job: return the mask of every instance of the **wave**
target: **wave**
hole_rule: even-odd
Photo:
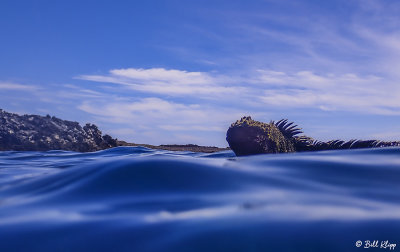
[[[91,153],[81,153],[62,151],[36,152],[0,152],[0,250],[5,251],[217,251],[349,251],[361,249],[355,246],[356,241],[374,240],[395,242],[400,228],[400,182],[400,148],[384,148],[251,156],[238,158],[230,151],[209,154],[155,150],[142,147],[120,147]]]

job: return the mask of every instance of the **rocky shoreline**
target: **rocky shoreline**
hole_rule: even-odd
[[[89,123],[82,127],[78,122],[63,120],[53,116],[25,115],[19,115],[14,113],[10,113],[0,109],[0,151],[37,151],[60,150],[83,152],[91,152],[121,146],[141,146],[154,149],[159,149],[175,151],[183,151],[202,152],[209,153],[227,150],[227,148],[222,148],[206,146],[200,146],[191,144],[185,145],[163,145],[157,146],[145,144],[141,144],[129,143],[115,139],[108,135],[103,135],[96,125]]]
[[[77,122],[63,120],[53,116],[25,115],[21,115],[10,113],[0,109],[0,151],[7,151],[11,150],[20,151],[36,151],[59,150],[63,150],[83,152],[90,152],[115,147],[117,146],[117,140],[108,135],[103,135],[96,125],[92,124],[87,124],[83,127]]]

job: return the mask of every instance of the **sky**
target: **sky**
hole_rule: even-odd
[[[302,0],[199,0],[195,1],[161,0],[131,1],[74,1],[27,1],[1,0],[0,5],[0,108],[13,113],[49,115],[82,123],[95,123],[104,133],[129,142],[153,144],[193,144],[226,147],[226,131],[231,123],[246,115],[263,122],[287,118],[300,126],[306,135],[322,141],[337,139],[363,139],[400,140],[400,14],[400,2],[392,0],[338,0],[332,1]]]

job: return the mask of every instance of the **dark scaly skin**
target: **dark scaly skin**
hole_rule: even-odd
[[[396,146],[400,146],[400,142],[387,142],[375,140],[351,140],[346,142],[341,140],[334,140],[326,142],[316,141],[310,137],[296,135],[303,133],[300,128],[292,122],[289,123],[287,119],[283,119],[277,122],[272,121],[269,123],[265,123],[253,120],[251,117],[244,117],[232,124],[228,130],[226,139],[231,149],[239,156],[270,153],[282,153],[308,151],[330,150],[345,149],[370,148]]]

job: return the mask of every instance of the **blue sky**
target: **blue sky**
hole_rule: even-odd
[[[242,0],[220,1],[216,0],[182,1],[172,0],[142,1],[16,1],[2,0],[0,5],[0,107],[10,112],[49,115],[82,123],[90,122],[98,125],[103,132],[126,141],[151,144],[192,143],[206,145],[226,146],[225,133],[230,124],[242,116],[251,115],[255,120],[266,121],[288,118],[302,127],[305,134],[320,140],[361,138],[367,139],[400,140],[400,3],[396,1],[353,0],[321,1]]]

